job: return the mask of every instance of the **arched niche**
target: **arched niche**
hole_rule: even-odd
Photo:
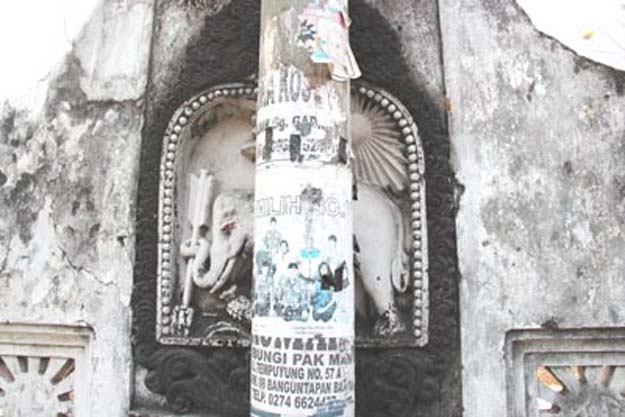
[[[218,243],[210,235],[220,231],[210,230],[214,219],[212,204],[217,195],[235,190],[253,191],[255,146],[252,122],[254,116],[256,85],[243,82],[212,87],[185,101],[174,113],[163,136],[160,171],[158,221],[158,280],[156,334],[161,343],[175,345],[248,346],[251,314],[250,280],[252,258],[242,253],[236,261],[239,268],[216,294],[201,288],[188,278],[191,258],[183,256],[181,248],[193,235],[192,222],[198,222],[207,232],[207,248]],[[357,346],[369,347],[423,346],[427,343],[428,305],[427,239],[425,195],[425,158],[417,127],[412,117],[400,101],[389,93],[366,83],[356,83],[352,90],[352,125],[354,175],[361,193],[356,192],[354,207],[356,248]],[[402,262],[402,282],[394,282],[391,273],[397,258]],[[207,254],[198,268],[203,272],[214,264],[223,264]],[[202,195],[202,187],[211,189],[197,216],[196,201]],[[252,213],[240,211],[239,217],[248,217],[244,223],[251,224]],[[378,294],[371,287],[388,289],[389,294]],[[381,279],[389,282],[385,287],[371,283]],[[393,300],[391,309],[386,308],[390,296]]]
[[[204,154],[203,147],[177,150],[170,160],[171,133],[184,130],[182,143],[197,135],[209,145],[224,135],[218,132],[236,131],[241,143],[252,138],[251,123],[244,112],[211,130],[210,115],[219,103],[243,98],[254,104],[253,80],[258,58],[259,4],[258,0],[234,0],[206,10],[197,2],[159,2],[147,102],[140,171],[133,299],[133,345],[136,369],[133,409],[141,410],[131,415],[157,415],[170,412],[223,416],[249,416],[249,351],[245,346],[245,334],[238,329],[216,339],[200,334],[176,335],[171,332],[172,314],[181,294],[172,274],[169,290],[164,293],[162,256],[169,243],[170,260],[178,256],[176,240],[184,239],[187,177],[174,173],[195,172],[193,158]],[[353,84],[352,96],[366,110],[353,118],[355,135],[367,134],[370,119],[380,116],[383,124],[391,125],[402,156],[407,159],[404,172],[408,185],[399,202],[403,218],[407,220],[409,266],[411,275],[423,269],[421,284],[414,281],[412,290],[404,293],[407,328],[402,337],[372,337],[372,322],[360,334],[357,352],[357,415],[366,417],[383,416],[398,417],[458,415],[461,402],[459,331],[457,287],[458,279],[454,229],[455,201],[443,93],[433,92],[423,81],[433,75],[406,64],[409,54],[436,56],[441,51],[435,37],[411,38],[409,42],[399,36],[401,15],[387,20],[379,11],[387,6],[372,6],[364,0],[350,0],[352,46],[364,74],[363,80]],[[164,242],[165,195],[161,186],[168,170],[168,160],[172,165],[171,215],[179,225],[169,223],[172,241]],[[407,10],[427,16],[416,24],[428,24],[427,33],[437,33],[439,23],[428,2],[399,1]],[[428,245],[419,247],[413,239],[416,234],[426,238]],[[411,195],[418,184],[421,195],[420,207]],[[222,90],[218,100],[207,100],[218,90]],[[377,22],[373,25],[361,25],[357,22]],[[415,142],[406,141],[412,132]],[[250,173],[251,164],[241,170]],[[437,62],[434,71],[442,72]],[[169,305],[163,303],[169,294]],[[419,250],[422,260],[414,255]]]

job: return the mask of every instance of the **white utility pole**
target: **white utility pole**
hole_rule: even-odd
[[[349,129],[350,79],[360,75],[349,46],[347,0],[262,0],[260,57],[256,151],[254,294],[252,332],[251,417],[354,416],[354,302],[352,188]]]

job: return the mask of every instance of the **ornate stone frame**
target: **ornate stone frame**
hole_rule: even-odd
[[[256,85],[250,81],[215,86],[196,95],[179,106],[171,118],[163,138],[160,169],[158,219],[158,246],[156,336],[158,342],[167,345],[181,345],[236,346],[249,347],[249,339],[240,336],[205,338],[173,335],[171,329],[175,304],[173,294],[175,268],[172,260],[175,254],[176,212],[176,173],[180,163],[179,150],[186,130],[195,116],[208,111],[225,98],[243,98],[255,101]],[[425,202],[425,160],[423,148],[416,124],[404,105],[389,93],[366,83],[357,82],[352,84],[352,93],[365,97],[380,106],[396,124],[396,128],[401,134],[408,165],[410,201],[411,260],[410,275],[414,291],[413,295],[412,332],[409,338],[405,337],[389,338],[381,341],[374,338],[358,338],[357,345],[363,347],[425,346],[428,341],[428,314],[429,310],[428,281],[427,220]]]
[[[176,187],[175,174],[179,161],[177,151],[180,147],[183,131],[188,128],[190,120],[193,116],[203,111],[210,111],[210,107],[224,97],[244,97],[255,101],[256,89],[255,83],[246,82],[220,85],[210,88],[196,95],[182,104],[174,113],[169,123],[163,138],[161,157],[159,189],[158,230],[157,306],[156,337],[159,342],[168,345],[198,345],[221,346],[249,346],[248,339],[214,340],[204,344],[202,338],[176,336],[171,334],[170,325],[173,319],[172,296],[172,288],[174,281],[174,268],[170,262],[174,249],[171,244],[175,241],[174,234],[176,230],[175,204]]]

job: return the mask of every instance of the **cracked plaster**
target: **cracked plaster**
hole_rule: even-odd
[[[461,4],[448,0],[440,3],[446,86],[450,102],[450,121],[453,162],[458,180],[463,189],[457,217],[459,262],[461,271],[461,316],[464,416],[469,417],[499,417],[506,412],[506,368],[503,351],[506,332],[515,329],[563,328],[567,329],[622,326],[625,295],[624,226],[625,194],[623,190],[625,119],[624,73],[590,62],[539,33],[513,1],[467,0]]]
[[[621,260],[625,179],[623,172],[624,99],[623,74],[591,63],[538,34],[512,1],[471,0],[461,3],[441,0],[441,21],[455,168],[463,191],[457,220],[460,263],[463,274],[462,305],[465,416],[472,417],[500,416],[505,408],[505,364],[502,355],[505,331],[515,328],[610,326],[621,324],[625,266]],[[127,412],[131,375],[129,300],[131,288],[137,174],[154,0],[127,1],[108,0],[95,12],[65,60],[46,81],[46,103],[41,114],[27,110],[8,100],[0,109],[0,313],[6,321],[65,324],[85,323],[94,328],[90,416],[122,416]],[[225,2],[210,2],[212,9],[183,10],[174,1],[161,3],[164,29],[155,34],[160,47],[152,61],[174,60],[185,52],[183,46],[196,34],[205,15],[219,9]],[[412,23],[416,11],[382,1],[370,0],[399,29],[405,49],[415,37],[437,42],[438,34]],[[438,57],[407,48],[410,67],[424,74],[436,66]],[[163,89],[181,68],[155,65],[154,89]],[[435,75],[422,82],[434,97],[443,90],[442,81]],[[430,20],[436,12],[433,2],[427,3]],[[173,30],[184,25],[189,31]]]
[[[130,341],[130,301],[134,252],[136,192],[143,117],[143,96],[146,84],[152,20],[153,0],[131,2],[108,0],[100,4],[73,43],[73,47],[60,64],[54,67],[43,85],[45,101],[41,110],[21,107],[18,100],[7,99],[0,106],[0,313],[3,322],[67,325],[89,325],[94,332],[90,361],[92,378],[89,388],[89,417],[126,416],[129,404],[132,363]]]

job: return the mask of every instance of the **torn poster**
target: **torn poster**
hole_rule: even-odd
[[[254,219],[254,257],[252,303],[251,417],[349,417],[355,414],[354,390],[354,307],[353,222],[351,207],[351,171],[342,165],[326,165],[295,170],[289,165],[275,166],[257,171]]]
[[[328,65],[333,78],[338,81],[342,81],[361,77],[361,72],[349,44],[349,28],[351,21],[347,13],[345,0],[314,0],[299,16],[300,25],[298,35],[297,44],[311,50],[311,59],[316,63],[324,63]]]

